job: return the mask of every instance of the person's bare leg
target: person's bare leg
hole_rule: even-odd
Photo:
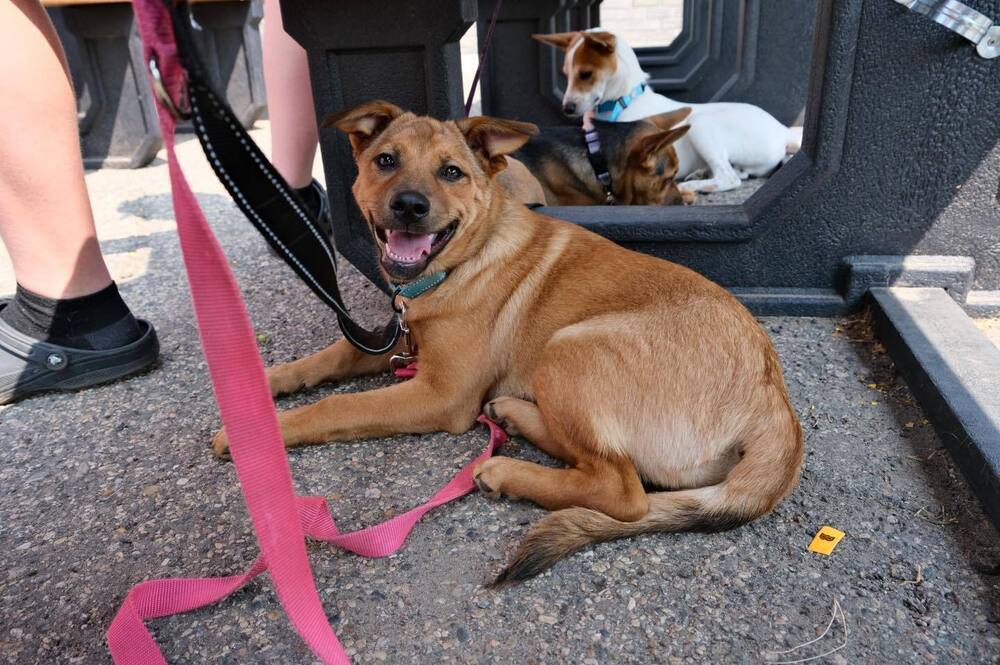
[[[0,92],[5,101],[0,117],[0,236],[9,252],[18,284],[47,298],[73,298],[94,293],[109,286],[112,281],[100,252],[84,178],[77,126],[75,101],[63,51],[51,22],[38,0],[8,0],[0,4]]]
[[[0,306],[0,404],[7,404],[39,392],[77,389],[128,376],[149,367],[157,359],[158,347],[153,326],[140,325],[121,298],[101,255],[83,173],[74,97],[64,53],[52,25],[38,0],[0,0],[0,98],[6,101],[0,109],[0,236],[10,255],[18,285],[14,299]],[[23,354],[24,346],[31,346],[31,353]]]
[[[300,45],[285,32],[282,24],[279,0],[265,0],[265,20],[263,40],[263,63],[265,83],[268,95],[268,110],[271,127],[272,151],[271,160],[278,171],[293,188],[300,189],[307,187],[312,182],[312,168],[318,140],[318,134],[306,53]]]

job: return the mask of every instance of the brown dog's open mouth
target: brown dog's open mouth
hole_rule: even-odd
[[[376,239],[381,249],[383,267],[392,275],[406,279],[414,277],[422,271],[433,257],[443,249],[453,236],[458,226],[458,220],[454,220],[451,224],[439,231],[431,234],[419,234],[401,230],[385,229],[373,224]]]

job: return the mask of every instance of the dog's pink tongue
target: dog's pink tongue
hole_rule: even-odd
[[[414,234],[404,231],[389,230],[387,234],[386,248],[392,259],[408,262],[414,262],[418,260],[425,254],[430,254],[432,247],[433,235],[426,235]]]

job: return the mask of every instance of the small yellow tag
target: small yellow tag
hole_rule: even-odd
[[[808,547],[810,551],[826,555],[830,555],[835,547],[840,541],[844,537],[845,533],[839,530],[829,526],[822,526]]]

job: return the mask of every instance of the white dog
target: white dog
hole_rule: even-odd
[[[787,153],[798,151],[801,141],[801,128],[788,128],[761,108],[746,103],[716,103],[696,104],[679,102],[654,92],[646,83],[650,75],[642,71],[635,53],[620,36],[598,27],[585,31],[532,36],[537,40],[565,51],[563,70],[568,82],[563,101],[563,110],[567,115],[579,116],[592,111],[595,119],[609,121],[635,121],[687,106],[693,109],[688,121],[690,131],[674,144],[679,160],[678,181],[708,172],[710,177],[685,181],[678,186],[684,191],[699,192],[727,191],[737,187],[747,177],[768,175],[781,163]]]

